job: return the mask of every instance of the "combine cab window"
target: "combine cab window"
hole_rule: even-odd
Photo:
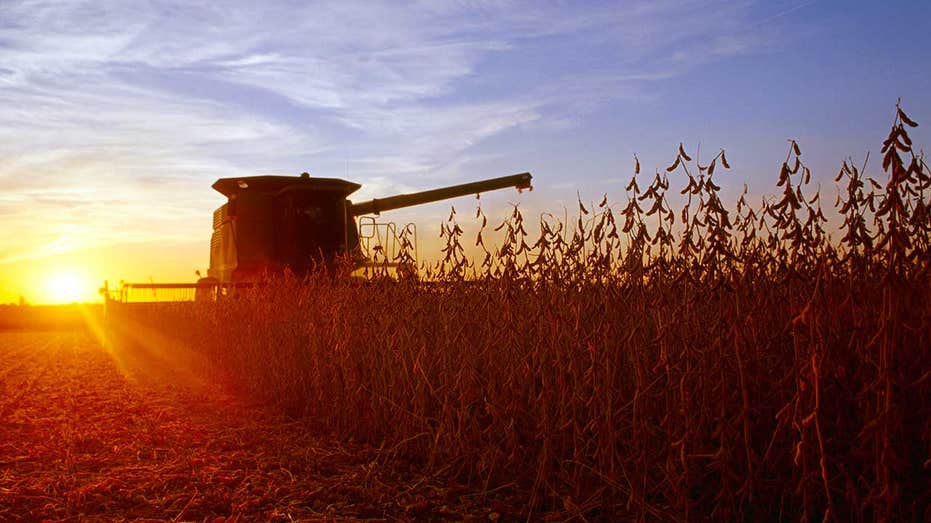
[[[276,227],[277,235],[276,247],[279,259],[286,264],[300,271],[310,267],[323,258],[330,262],[331,254],[345,251],[346,233],[345,205],[343,200],[325,192],[294,189],[282,191],[277,197],[278,219]]]

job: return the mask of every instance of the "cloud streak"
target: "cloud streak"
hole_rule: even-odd
[[[0,165],[0,229],[30,231],[5,243],[0,261],[140,238],[150,240],[204,237],[209,229],[210,211],[219,201],[205,189],[216,177],[268,173],[296,173],[306,169],[323,176],[340,176],[342,172],[317,172],[315,164],[334,170],[351,160],[354,178],[379,192],[418,187],[420,176],[460,177],[476,145],[514,129],[546,130],[570,128],[578,117],[621,98],[649,98],[648,83],[668,80],[709,61],[765,48],[769,29],[741,30],[753,21],[753,2],[607,2],[576,10],[573,5],[502,1],[474,2],[342,2],[218,3],[5,0],[0,6]]]

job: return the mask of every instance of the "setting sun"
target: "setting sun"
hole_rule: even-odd
[[[91,287],[86,277],[75,272],[61,272],[55,274],[47,280],[45,287],[45,291],[48,303],[69,303],[86,300]]]

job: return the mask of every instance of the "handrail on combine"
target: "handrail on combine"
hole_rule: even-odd
[[[409,257],[416,261],[418,257],[418,243],[415,223],[408,223],[400,228],[393,222],[376,222],[375,216],[362,216],[358,218],[359,236],[359,247],[363,256],[370,261],[359,264],[359,268],[372,267],[397,267],[400,263],[399,256],[404,248],[405,235],[409,243],[407,248]]]

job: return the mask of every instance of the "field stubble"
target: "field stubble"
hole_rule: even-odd
[[[202,382],[175,360],[166,360],[145,346],[122,346],[119,353],[105,351],[95,339],[81,332],[0,332],[0,358],[7,363],[0,375],[0,521],[254,521],[330,520],[335,518],[412,519],[428,512],[455,519],[491,510],[462,487],[433,481],[408,468],[381,466],[378,448],[316,436],[313,421],[287,419],[253,404],[243,403],[209,382]]]

